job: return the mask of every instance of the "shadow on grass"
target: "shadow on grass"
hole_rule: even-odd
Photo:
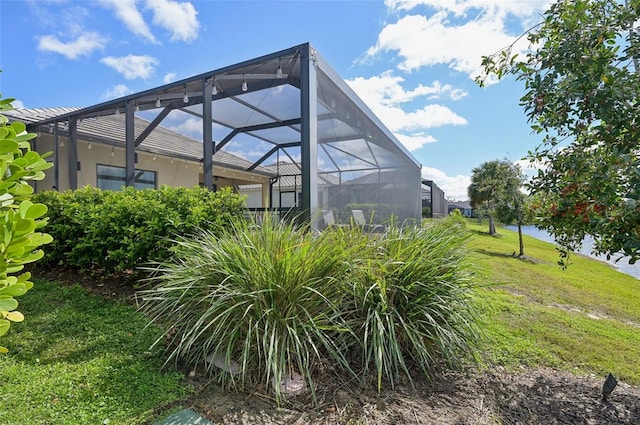
[[[34,289],[25,296],[20,306],[27,319],[24,325],[20,324],[14,328],[17,346],[14,354],[26,359],[37,358],[40,364],[51,364],[63,362],[77,364],[89,361],[98,356],[117,356],[127,354],[133,357],[149,360],[159,354],[156,349],[153,355],[149,349],[159,334],[151,328],[145,328],[146,321],[131,307],[90,294],[80,286],[66,287],[43,281],[36,281]],[[158,359],[152,359],[159,363]]]
[[[540,264],[545,263],[544,261],[536,258],[525,255],[519,256],[516,251],[512,251],[512,253],[508,253],[491,251],[481,248],[476,248],[475,251],[483,255],[484,255],[496,258],[510,258],[518,260],[525,263],[534,264]],[[483,238],[500,238],[503,236],[498,233],[491,235],[486,231],[476,230],[471,230],[471,233],[476,236],[479,236]]]
[[[471,233],[475,235],[486,237],[498,237],[496,238],[502,237],[502,235],[498,233],[496,233],[492,235],[487,232],[489,231],[475,230],[470,230]]]
[[[490,251],[483,249],[479,248],[474,250],[483,255],[498,258],[510,258],[524,262],[532,264],[540,264],[544,263],[544,261],[531,257],[525,255],[521,256],[517,255],[515,251],[511,254],[507,253],[503,253]]]

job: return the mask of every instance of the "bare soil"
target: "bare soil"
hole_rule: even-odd
[[[376,391],[359,389],[333,376],[323,377],[320,381],[317,396],[318,403],[313,403],[309,393],[289,398],[278,407],[274,400],[259,394],[226,392],[197,374],[190,376],[185,370],[185,380],[196,389],[196,393],[185,405],[216,424],[237,425],[308,424],[312,425],[331,424],[357,425],[364,424],[524,424],[640,424],[640,387],[620,382],[612,393],[605,399],[601,394],[605,376],[578,376],[568,372],[544,368],[523,370],[516,372],[496,368],[480,372],[472,368],[461,372],[445,372],[432,382],[415,381],[413,386],[401,383],[393,390]],[[78,275],[66,270],[34,269],[34,276],[66,284],[81,284],[98,295],[133,303],[135,291],[131,283],[100,274]]]
[[[605,400],[602,396],[603,378],[592,376],[575,376],[570,373],[549,369],[524,370],[518,373],[508,373],[500,368],[482,373],[475,371],[451,373],[441,376],[433,383],[417,383],[415,389],[405,385],[378,394],[374,391],[359,391],[342,386],[328,384],[319,391],[320,407],[314,407],[307,395],[288,400],[279,409],[273,401],[255,394],[234,394],[222,391],[214,386],[201,386],[191,405],[193,409],[216,424],[255,424],[259,425],[288,424],[503,424],[640,424],[640,389],[621,382]]]

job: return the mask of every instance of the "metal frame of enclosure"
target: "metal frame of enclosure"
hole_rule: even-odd
[[[440,218],[448,216],[448,203],[442,190],[431,180],[423,179],[422,182],[423,189],[422,194],[422,208],[428,207],[429,211],[427,217],[434,218]]]
[[[53,132],[54,140],[62,132],[69,137],[68,164],[77,164],[78,122],[121,114],[124,118],[126,184],[133,185],[137,147],[168,117],[187,117],[201,121],[203,181],[205,187],[213,189],[213,155],[215,150],[224,150],[249,160],[251,164],[245,171],[252,172],[257,167],[285,161],[297,164],[301,183],[297,208],[304,219],[316,221],[320,210],[332,208],[344,221],[350,213],[350,208],[363,209],[374,222],[384,222],[393,215],[399,220],[420,220],[421,190],[420,165],[415,159],[317,52],[310,44],[306,43],[264,56],[37,122],[31,129]],[[145,117],[151,123],[144,130],[133,125],[136,115]],[[77,170],[71,165],[68,171],[71,188],[77,188]],[[323,187],[319,191],[318,177],[322,175]]]

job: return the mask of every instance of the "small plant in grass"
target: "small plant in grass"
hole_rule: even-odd
[[[460,226],[464,228],[466,228],[466,219],[462,213],[459,209],[453,209],[447,218],[448,223],[453,223]]]
[[[193,239],[182,238],[175,242],[174,259],[151,268],[154,289],[142,291],[143,309],[153,322],[163,323],[167,330],[170,359],[181,359],[193,366],[205,363],[209,374],[220,379],[223,384],[265,390],[275,395],[278,401],[284,396],[282,384],[291,375],[300,374],[313,392],[313,375],[324,359],[332,359],[331,363],[347,367],[340,335],[348,332],[339,313],[339,308],[346,300],[343,279],[348,278],[350,266],[345,239],[331,231],[318,235],[289,223],[277,223],[267,215],[261,226],[248,226],[238,221],[219,235],[204,231]],[[215,362],[222,363],[222,368],[214,367]]]
[[[36,231],[46,225],[47,206],[29,201],[33,191],[30,181],[41,180],[45,177],[44,171],[52,165],[36,152],[31,150],[29,140],[34,139],[36,134],[26,132],[26,124],[19,122],[8,123],[6,116],[0,115],[0,336],[7,333],[12,322],[21,322],[25,317],[17,310],[18,304],[14,297],[22,295],[33,287],[30,272],[14,275],[23,270],[25,264],[39,260],[45,254],[39,247],[52,241],[51,235]],[[12,109],[11,103],[14,99],[4,99],[0,97],[0,111]],[[4,353],[9,350],[0,346],[0,352]]]
[[[399,227],[391,225],[381,238],[372,238],[368,249],[360,250],[360,256],[356,259],[351,289],[353,310],[344,312],[357,339],[353,344],[361,346],[365,375],[374,369],[379,391],[384,381],[392,386],[403,373],[411,381],[410,369],[414,364],[429,378],[432,374],[435,366],[442,358],[449,367],[460,365],[463,360],[468,358],[477,340],[478,332],[476,314],[471,301],[472,286],[464,244],[469,233],[453,219],[432,222],[423,227]]]

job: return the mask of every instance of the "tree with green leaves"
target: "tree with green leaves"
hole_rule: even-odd
[[[552,234],[561,246],[570,251],[576,250],[586,235],[592,235],[595,241],[594,251],[601,255],[627,257],[633,264],[640,256],[640,37],[635,27],[640,17],[640,0],[563,0],[555,3],[544,13],[542,22],[526,34],[531,49],[522,58],[512,52],[512,45],[497,53],[483,58],[484,75],[477,78],[477,82],[482,85],[489,74],[501,78],[511,74],[524,84],[525,93],[520,100],[533,130],[544,137],[541,144],[528,154],[528,158],[541,167],[529,187],[538,200],[536,206],[539,217],[537,225]]]
[[[44,157],[31,150],[30,141],[37,136],[33,133],[27,133],[25,124],[17,121],[9,124],[7,118],[0,114],[0,337],[8,331],[12,322],[20,322],[24,320],[23,314],[17,311],[18,303],[14,297],[21,296],[33,287],[30,272],[22,272],[25,264],[39,260],[45,254],[39,247],[52,241],[51,235],[37,231],[45,226],[47,208],[44,204],[34,203],[29,200],[34,191],[29,182],[45,178],[44,171],[52,166]],[[0,97],[0,112],[12,109],[11,103],[14,99],[4,99]],[[7,349],[0,346],[0,353],[7,353]]]
[[[488,233],[492,235],[496,234],[495,225],[495,218],[499,207],[506,208],[504,205],[514,205],[513,202],[518,199],[518,194],[522,186],[523,178],[519,167],[508,160],[495,160],[486,162],[477,167],[472,170],[471,183],[468,188],[468,194],[473,208],[483,210],[489,218],[489,228]]]
[[[515,190],[508,191],[508,195],[498,206],[496,210],[496,218],[501,222],[507,224],[515,223],[518,229],[519,243],[519,247],[518,256],[521,257],[525,255],[524,250],[524,246],[522,226],[530,222],[532,218],[531,213],[531,207],[530,198],[519,189],[522,185]]]

